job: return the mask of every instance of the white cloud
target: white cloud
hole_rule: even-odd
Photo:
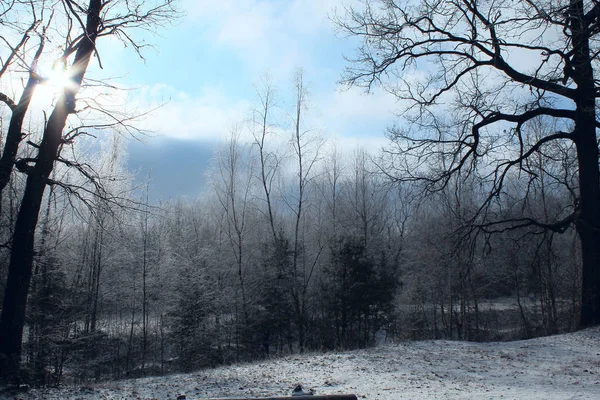
[[[375,90],[368,95],[360,88],[349,88],[351,89],[318,93],[314,98],[316,110],[315,124],[321,125],[329,134],[345,141],[354,141],[371,149],[375,147],[379,148],[381,144],[385,141],[384,132],[386,128],[393,124],[396,119],[395,114],[399,106],[394,96],[381,90]]]
[[[143,127],[162,136],[193,140],[218,140],[226,137],[234,125],[242,122],[249,117],[253,99],[236,99],[228,97],[225,92],[217,87],[208,87],[195,97],[162,84],[158,84],[146,87],[132,93],[130,103],[147,110],[163,105],[152,112],[142,123]],[[391,95],[382,91],[376,91],[372,94],[365,94],[361,89],[354,88],[344,91],[322,91],[313,94],[309,110],[306,114],[305,128],[320,131],[327,140],[335,141],[341,149],[350,150],[360,146],[372,152],[380,149],[386,142],[384,130],[395,121],[394,112],[397,108],[396,99]],[[278,124],[283,124],[278,129],[282,138],[286,135],[286,124],[285,120],[286,111],[281,111]]]
[[[155,133],[159,136],[163,136],[191,140],[217,140],[226,136],[233,125],[243,119],[249,108],[249,103],[245,100],[236,100],[226,97],[218,87],[207,87],[198,96],[191,96],[186,93],[178,91],[164,84],[158,84],[150,87],[145,87],[131,96],[131,101],[138,104],[140,109],[154,109],[142,122],[142,127]]]
[[[384,129],[394,121],[395,97],[379,90],[369,96],[356,88],[345,91],[334,91],[334,80],[342,73],[330,64],[339,48],[331,49],[331,59],[316,60],[311,52],[322,40],[333,40],[333,29],[328,16],[336,6],[342,6],[339,0],[310,0],[276,1],[254,0],[223,0],[216,2],[199,2],[195,0],[183,0],[182,7],[188,14],[181,23],[199,27],[199,36],[191,46],[217,46],[219,51],[235,53],[243,65],[238,69],[232,65],[232,72],[257,77],[267,69],[284,102],[290,103],[292,73],[298,67],[304,67],[312,96],[312,112],[307,124],[324,132],[325,137],[333,137],[353,148],[358,144],[378,149],[384,140]],[[162,136],[199,140],[220,138],[226,136],[233,125],[246,119],[255,99],[247,94],[253,84],[249,82],[237,92],[210,83],[198,93],[183,88],[173,89],[164,76],[164,84],[149,85],[132,93],[130,101],[141,109],[149,109],[165,103],[145,119],[142,126]]]
[[[327,15],[339,1],[327,0],[298,0],[281,2],[260,0],[225,0],[217,2],[200,2],[189,0],[183,3],[191,23],[208,25],[206,39],[213,40],[214,44],[229,47],[240,57],[252,76],[265,70],[270,70],[276,82],[288,79],[294,69],[301,66],[308,68],[315,60],[310,60],[310,53],[317,42],[327,36],[333,39],[333,30]]]

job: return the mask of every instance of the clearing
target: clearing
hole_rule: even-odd
[[[179,394],[185,394],[189,400],[209,397],[249,397],[289,395],[297,383],[315,390],[317,394],[352,393],[369,400],[428,399],[600,399],[600,327],[573,333],[513,342],[474,343],[438,340],[432,341],[403,342],[383,345],[370,349],[335,353],[295,355],[261,362],[223,367],[191,373],[104,383],[93,386],[52,389],[37,389],[18,395],[19,399],[173,399]]]

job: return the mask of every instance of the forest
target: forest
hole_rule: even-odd
[[[47,386],[164,374],[298,353],[363,348],[395,340],[446,339],[472,341],[513,340],[577,330],[600,323],[600,200],[596,104],[600,2],[583,0],[539,1],[367,1],[338,10],[331,20],[339,31],[363,41],[343,73],[343,85],[373,90],[378,87],[397,96],[402,120],[386,129],[387,145],[378,153],[359,147],[346,151],[311,124],[311,89],[306,72],[297,69],[287,88],[278,87],[266,76],[258,79],[253,105],[242,121],[234,121],[212,157],[201,196],[150,202],[151,176],[140,183],[127,165],[127,141],[144,135],[136,120],[152,110],[132,115],[110,105],[115,87],[85,75],[101,59],[96,42],[112,35],[138,53],[142,49],[132,31],[162,27],[183,15],[176,1],[44,0],[11,0],[0,4],[0,294],[0,380]],[[38,110],[33,92],[46,81],[36,66],[48,58],[69,74],[69,83],[60,86],[47,111]],[[534,52],[538,64],[521,70],[510,51]]]

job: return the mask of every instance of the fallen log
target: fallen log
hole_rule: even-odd
[[[236,398],[204,398],[200,400],[295,400],[295,399],[299,400],[303,399],[310,400],[358,400],[356,395],[352,394],[338,394],[334,395],[316,395],[294,396],[272,397],[248,398],[250,397]],[[177,400],[185,400],[185,397],[180,396]]]

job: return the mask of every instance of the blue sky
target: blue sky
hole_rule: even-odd
[[[180,0],[179,5],[185,16],[157,32],[138,32],[137,36],[155,47],[144,50],[145,61],[140,60],[133,51],[113,39],[99,45],[105,70],[101,73],[109,77],[119,77],[116,81],[122,86],[134,88],[128,95],[128,102],[139,106],[140,111],[164,104],[144,120],[142,126],[153,131],[153,138],[147,138],[145,148],[139,143],[129,143],[130,167],[141,170],[140,176],[145,176],[151,168],[156,197],[164,198],[198,194],[203,183],[197,179],[207,164],[211,149],[226,136],[233,124],[241,122],[256,103],[255,82],[268,73],[278,90],[283,108],[291,91],[294,71],[301,67],[309,85],[311,113],[310,123],[329,140],[336,140],[338,147],[351,151],[359,145],[374,151],[385,143],[384,129],[394,121],[395,98],[381,91],[367,95],[360,89],[344,90],[338,83],[345,64],[344,55],[351,56],[358,43],[356,39],[340,38],[328,17],[344,5],[340,0],[232,0],[210,1]],[[177,174],[170,173],[175,163],[160,160],[178,156],[190,166]]]

